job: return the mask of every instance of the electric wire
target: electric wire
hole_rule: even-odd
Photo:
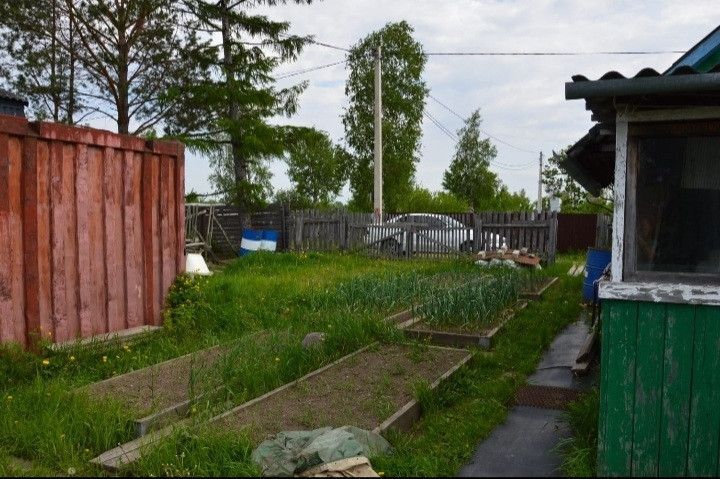
[[[280,80],[312,72],[324,69],[343,64],[347,63],[350,60],[345,59],[343,60],[327,64],[317,66],[293,72],[288,73],[275,77],[275,80]]]

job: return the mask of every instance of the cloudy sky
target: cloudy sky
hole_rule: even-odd
[[[415,28],[415,36],[427,52],[571,51],[684,50],[692,46],[720,23],[720,12],[717,0],[673,1],[641,1],[537,0],[529,1],[445,0],[317,0],[310,6],[284,6],[265,9],[264,14],[291,22],[293,34],[314,34],[317,41],[348,47],[365,35],[392,21],[406,20]],[[594,79],[611,69],[631,76],[646,65],[662,71],[677,58],[677,53],[637,56],[499,57],[429,57],[424,77],[432,95],[464,117],[479,106],[484,118],[483,130],[506,143],[496,142],[499,163],[527,167],[523,170],[494,168],[502,180],[513,190],[525,189],[533,199],[537,194],[537,152],[543,151],[546,155],[575,141],[589,129],[591,121],[582,101],[565,101],[564,84],[573,74],[580,73]],[[341,116],[345,106],[344,85],[348,71],[341,65],[284,80],[289,85],[291,81],[308,80],[310,85],[301,98],[299,113],[284,123],[311,126],[327,131],[336,142],[343,139]],[[453,141],[428,120],[424,122],[420,162],[417,167],[417,183],[432,190],[441,189],[442,174],[449,164],[454,150]],[[344,52],[310,45],[296,63],[282,65],[277,76],[344,59]],[[186,189],[201,192],[212,191],[207,179],[209,171],[206,159],[188,154]],[[461,126],[461,120],[429,98],[426,110],[454,132]],[[287,188],[289,184],[284,163],[276,162],[272,166],[274,188]]]

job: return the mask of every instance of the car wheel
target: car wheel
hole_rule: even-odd
[[[392,239],[388,239],[381,243],[381,251],[384,255],[389,256],[400,256],[401,252],[400,244],[396,240]]]

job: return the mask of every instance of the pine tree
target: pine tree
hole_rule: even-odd
[[[279,5],[288,3],[309,4],[312,0],[258,0],[250,2],[232,0],[181,0],[184,13],[185,26],[205,38],[206,42],[187,54],[202,69],[202,73],[169,90],[166,101],[172,108],[172,120],[168,124],[168,132],[181,138],[193,149],[208,153],[228,148],[232,164],[232,174],[229,179],[227,164],[213,175],[215,186],[230,188],[229,194],[234,203],[246,207],[253,207],[264,194],[262,185],[252,180],[251,171],[263,171],[263,161],[269,158],[282,156],[286,149],[286,137],[291,128],[268,124],[269,118],[280,115],[290,116],[296,112],[298,95],[305,89],[305,83],[285,88],[276,88],[273,72],[280,64],[296,59],[309,38],[289,35],[290,23],[274,21],[263,15],[251,12],[253,7]]]

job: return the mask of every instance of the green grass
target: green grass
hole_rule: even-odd
[[[572,436],[559,444],[559,451],[563,458],[561,469],[564,475],[576,477],[594,477],[596,473],[597,443],[599,407],[599,393],[598,389],[594,389],[569,405],[565,418],[570,427]]]
[[[164,330],[145,341],[124,349],[120,344],[36,355],[10,347],[0,347],[0,473],[18,473],[8,455],[32,461],[33,466],[23,474],[60,473],[99,474],[86,460],[134,437],[130,425],[134,413],[116,402],[97,401],[69,391],[83,385],[218,344],[233,343],[227,355],[215,366],[226,386],[224,393],[236,404],[259,395],[376,340],[391,342],[400,340],[397,330],[379,320],[389,314],[411,306],[431,288],[447,288],[456,283],[451,278],[485,274],[467,262],[422,260],[391,261],[336,254],[258,254],[236,261],[212,277],[193,280],[183,277],[176,282],[169,297]],[[397,453],[377,461],[386,474],[453,474],[469,458],[476,443],[504,418],[506,403],[558,331],[577,316],[580,279],[564,277],[543,302],[533,303],[509,323],[492,353],[479,353],[461,373],[434,395],[418,384],[416,393],[427,413],[411,434],[392,436]],[[254,475],[258,471],[249,456],[253,446],[245,436],[220,433],[200,427],[180,432],[166,440],[125,472],[136,475]],[[301,338],[309,331],[325,331],[326,339],[317,349],[305,350],[300,347]],[[198,404],[197,421],[207,417],[213,404]],[[562,263],[542,274],[564,273],[570,265]]]

